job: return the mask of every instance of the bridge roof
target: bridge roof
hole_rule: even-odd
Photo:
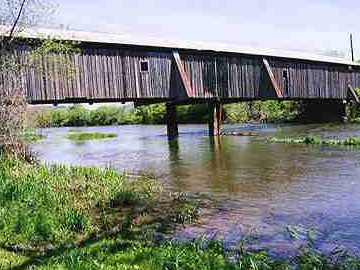
[[[188,41],[184,40],[178,41],[165,39],[161,40],[156,38],[144,37],[135,37],[125,34],[114,34],[94,32],[76,31],[45,28],[39,28],[35,29],[29,29],[23,32],[21,36],[27,38],[52,38],[73,41],[78,41],[94,43],[115,44],[119,44],[151,47],[177,49],[218,52],[227,53],[235,53],[261,56],[276,57],[322,62],[354,66],[360,66],[360,65],[347,59],[299,52],[293,51],[278,51],[270,49],[262,49],[250,47],[246,47],[221,43],[211,43],[199,41]]]

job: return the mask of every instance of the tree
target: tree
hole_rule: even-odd
[[[45,74],[39,61],[42,55],[53,55],[55,61],[61,61],[62,64],[67,65],[67,58],[63,56],[72,52],[67,42],[46,38],[32,42],[22,38],[23,33],[29,29],[36,29],[37,26],[47,25],[51,20],[54,10],[54,6],[50,0],[2,0],[0,3],[0,150],[5,153],[13,155],[18,158],[29,158],[29,152],[25,143],[20,135],[24,128],[27,108],[27,99],[24,74],[30,70],[40,73],[48,79],[49,74]]]

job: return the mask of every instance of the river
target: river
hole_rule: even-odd
[[[312,146],[291,144],[271,143],[266,140],[267,136],[278,134],[298,135],[302,134],[319,135],[330,137],[360,136],[360,128],[352,125],[245,125],[224,125],[224,131],[249,131],[258,132],[261,136],[255,137],[223,136],[217,139],[207,137],[207,125],[179,125],[180,139],[169,142],[165,134],[166,126],[127,126],[105,127],[63,128],[42,129],[47,138],[32,147],[44,163],[59,163],[63,164],[114,168],[120,172],[133,173],[151,172],[157,176],[166,190],[191,194],[204,194],[210,196],[220,202],[195,226],[188,226],[181,229],[180,236],[185,237],[202,234],[208,235],[217,232],[230,246],[242,239],[250,248],[268,247],[272,254],[280,256],[290,253],[306,241],[307,232],[311,232],[312,238],[318,248],[328,251],[339,245],[360,254],[360,149],[335,146]],[[99,141],[75,142],[69,141],[66,137],[69,132],[93,132],[116,133],[118,137]],[[296,238],[291,237],[289,231],[297,234]]]

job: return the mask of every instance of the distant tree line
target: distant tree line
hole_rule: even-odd
[[[65,109],[52,109],[39,112],[34,116],[36,126],[41,127],[83,126],[125,125],[128,124],[165,124],[166,111],[165,104],[154,104],[156,105],[143,106],[132,108],[113,106],[102,106],[94,110],[85,109],[82,105],[75,105]],[[283,101],[284,102],[272,101],[258,101],[254,102],[246,102],[235,104],[223,105],[223,121],[230,123],[236,123],[243,122],[258,121],[261,114],[266,115],[268,122],[287,122],[296,120],[299,113],[300,106],[297,102]],[[206,123],[210,116],[208,104],[197,104],[193,105],[177,106],[179,123]]]

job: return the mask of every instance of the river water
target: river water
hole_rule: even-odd
[[[258,132],[260,136],[254,137],[224,136],[217,139],[207,137],[207,125],[179,125],[180,136],[178,140],[169,142],[165,134],[166,126],[129,126],[44,129],[40,131],[48,136],[33,147],[43,162],[102,167],[112,167],[120,172],[135,173],[150,172],[158,176],[164,188],[170,191],[209,195],[218,201],[214,209],[209,209],[199,224],[182,228],[178,235],[191,238],[195,235],[211,235],[215,232],[223,238],[229,247],[241,240],[251,248],[265,247],[270,249],[271,253],[280,256],[289,254],[306,241],[309,232],[317,247],[327,252],[339,245],[360,254],[360,149],[334,146],[313,146],[290,144],[271,143],[266,140],[266,136],[279,135],[296,135],[307,134],[334,137],[360,136],[360,128],[352,125],[244,125],[224,125],[224,131]],[[118,137],[99,141],[75,142],[69,141],[66,137],[69,132],[93,132],[116,133]],[[291,237],[289,231],[293,232],[297,237]]]

